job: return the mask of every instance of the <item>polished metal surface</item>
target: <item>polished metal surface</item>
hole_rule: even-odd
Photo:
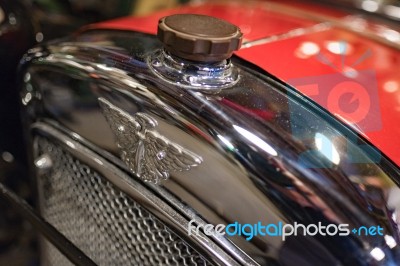
[[[119,152],[112,133],[98,103],[99,96],[130,114],[146,113],[158,122],[157,131],[163,136],[202,157],[203,163],[188,171],[174,173],[158,188],[161,198],[165,193],[175,195],[184,206],[189,206],[195,214],[204,218],[205,222],[215,224],[236,222],[253,224],[262,223],[346,223],[352,227],[379,225],[384,228],[385,236],[363,236],[353,235],[338,237],[292,237],[285,241],[275,237],[257,236],[247,242],[243,236],[229,237],[216,243],[231,251],[231,241],[260,264],[277,263],[283,265],[313,264],[336,265],[394,265],[400,258],[398,229],[400,200],[398,196],[400,179],[399,169],[351,129],[343,125],[314,103],[270,75],[236,58],[231,58],[240,77],[235,86],[214,93],[184,88],[163,80],[151,70],[147,63],[159,45],[154,37],[139,33],[98,30],[87,32],[59,43],[55,43],[34,51],[26,57],[23,73],[29,73],[31,77],[24,85],[25,97],[28,88],[32,88],[30,101],[25,104],[28,123],[46,119],[73,132],[81,139],[103,151],[118,156]],[[231,256],[240,257],[236,250]]]
[[[239,75],[237,70],[229,59],[211,63],[197,63],[173,56],[165,50],[158,50],[148,57],[148,64],[153,73],[166,82],[185,88],[210,91],[217,91],[234,86],[239,81]]]
[[[47,154],[42,154],[41,156],[36,159],[34,163],[36,167],[36,170],[40,176],[41,175],[47,173],[52,169],[53,165],[53,163],[49,155]]]
[[[187,171],[198,165],[202,162],[202,158],[190,151],[170,141],[161,135],[156,131],[157,121],[147,114],[139,112],[132,116],[115,106],[103,98],[99,98],[99,103],[103,110],[105,116],[117,140],[117,144],[121,151],[121,155],[122,159],[127,165],[132,172],[145,181],[149,181],[155,183],[168,179],[170,175],[170,171]]]
[[[34,139],[35,154],[40,157],[40,154],[48,154],[54,163],[53,171],[38,176],[39,190],[42,214],[58,229],[86,253],[90,253],[92,259],[98,263],[109,265],[106,260],[117,261],[124,260],[135,255],[136,250],[152,244],[157,246],[161,239],[154,236],[148,239],[149,235],[141,231],[147,228],[157,235],[165,229],[171,234],[170,240],[185,239],[181,241],[186,245],[185,250],[177,253],[181,255],[192,250],[187,243],[194,247],[213,264],[239,265],[233,257],[237,257],[245,265],[256,265],[253,261],[235,247],[229,244],[224,246],[228,252],[220,248],[218,242],[202,234],[189,238],[184,235],[190,218],[200,224],[204,223],[200,217],[188,215],[188,207],[175,205],[175,209],[168,204],[172,196],[164,194],[163,200],[157,196],[158,185],[154,187],[155,193],[143,183],[128,175],[106,159],[76,140],[76,134],[71,134],[72,138],[52,126],[42,123],[35,123],[32,127]],[[166,260],[160,263],[168,265],[170,256],[157,249],[145,252],[147,258],[139,254],[137,258],[132,259],[144,263],[153,256]],[[105,250],[108,246],[106,242],[131,253],[124,253],[121,258],[117,253],[111,257],[104,257]],[[148,216],[144,221],[141,217],[131,216],[130,208],[139,209]],[[47,259],[60,259],[60,256],[52,256],[48,254]],[[99,231],[108,233],[103,237],[98,235]],[[195,265],[191,258],[187,265]],[[81,234],[92,234],[82,239]],[[123,203],[122,209],[117,209],[119,203]],[[193,250],[193,259],[199,254]],[[124,196],[114,200],[109,197]],[[175,250],[175,245],[167,250]],[[174,264],[178,258],[176,258],[170,263]],[[120,235],[117,240],[113,235]],[[98,184],[106,184],[106,188]],[[83,210],[91,210],[90,214]],[[137,244],[141,246],[133,250]],[[40,140],[45,147],[41,147]],[[132,224],[137,226],[132,229]],[[93,242],[88,244],[88,239]],[[148,221],[151,217],[154,221]],[[117,241],[125,241],[123,244]],[[45,242],[45,248],[49,247]],[[233,256],[228,255],[233,252]]]

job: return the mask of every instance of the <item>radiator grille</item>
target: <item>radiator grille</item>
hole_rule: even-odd
[[[42,137],[36,137],[37,148],[39,154],[47,153],[53,161],[53,166],[50,173],[40,176],[38,180],[41,210],[43,217],[62,233],[95,262],[100,265],[209,265],[207,261],[154,216],[92,169],[75,158],[59,146]],[[44,261],[51,265],[59,265],[68,264],[66,259],[61,258],[49,244],[45,244],[44,253]]]

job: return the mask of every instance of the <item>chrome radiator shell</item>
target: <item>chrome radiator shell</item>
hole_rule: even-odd
[[[370,154],[359,147],[370,144],[350,128],[344,126],[320,107],[276,78],[237,58],[232,59],[241,79],[234,87],[211,93],[186,89],[163,81],[149,70],[146,61],[159,47],[154,37],[139,33],[111,31],[91,31],[32,51],[26,57],[21,73],[26,78],[22,88],[22,96],[28,126],[40,121],[66,131],[70,138],[77,139],[127,173],[129,169],[122,161],[112,132],[102,114],[98,99],[102,97],[131,115],[140,112],[150,115],[158,122],[157,133],[203,157],[203,163],[187,172],[176,172],[165,182],[160,185],[144,184],[159,195],[159,201],[184,214],[182,220],[170,215],[170,223],[184,235],[189,220],[196,219],[198,224],[239,222],[253,224],[261,221],[266,223],[293,222],[313,223],[321,220],[360,226],[381,225],[392,239],[399,241],[397,221],[392,214],[398,212],[399,204],[388,201],[390,196],[399,192],[400,170],[383,155],[377,164],[373,159],[375,148]],[[310,256],[320,260],[319,254],[329,254],[335,262],[347,265],[360,265],[364,262],[388,265],[400,259],[399,246],[389,247],[383,237],[353,236],[342,238],[296,238],[291,245],[276,238],[258,237],[248,242],[243,238],[213,237],[202,243],[202,237],[186,236],[219,263],[263,264],[284,262],[290,266],[297,260],[287,261],[290,256],[297,258],[304,256],[303,246],[310,246]],[[309,167],[301,160],[301,155],[315,147],[314,139],[303,141],[301,137],[314,137],[317,133],[339,137],[340,164],[327,167]],[[344,143],[352,147],[366,163],[359,167],[355,164],[347,163]],[[379,247],[386,256],[384,261],[378,262],[369,254],[374,247]],[[326,158],[315,154],[306,158],[308,163],[326,163]],[[372,173],[384,187],[375,187],[367,182]],[[133,45],[134,49],[128,48],[116,40],[122,40]],[[124,180],[139,180],[131,172]],[[119,181],[122,190],[128,186],[125,182]],[[295,122],[289,115],[300,114]],[[95,41],[87,43],[81,42],[91,38]],[[300,137],[291,133],[296,128]],[[96,42],[96,38],[105,40]]]

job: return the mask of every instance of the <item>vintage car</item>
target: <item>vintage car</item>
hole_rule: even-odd
[[[37,206],[32,207],[5,186],[0,184],[1,196],[19,210],[41,233],[41,262],[45,265],[265,265],[400,265],[399,233],[400,181],[400,127],[396,124],[400,117],[400,28],[396,21],[396,4],[378,5],[377,1],[366,1],[361,6],[366,13],[297,1],[226,2],[198,2],[143,17],[128,17],[90,25],[67,37],[39,45],[29,50],[22,60],[19,70],[20,90],[23,119],[32,171],[32,185],[36,190]],[[378,11],[392,10],[391,18],[369,14]]]

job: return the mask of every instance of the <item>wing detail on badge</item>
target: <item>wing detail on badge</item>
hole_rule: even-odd
[[[147,114],[139,112],[133,115],[131,115],[119,108],[115,106],[103,98],[99,98],[98,100],[108,123],[115,137],[117,145],[121,152],[121,158],[133,173],[143,180],[155,183],[168,179],[171,172],[187,171],[196,166],[202,163],[202,158],[194,153],[169,140],[156,131],[157,122],[154,118]]]

